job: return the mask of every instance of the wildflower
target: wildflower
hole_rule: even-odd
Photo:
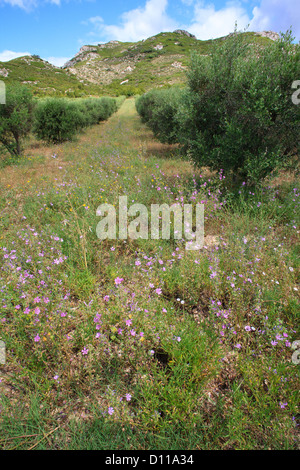
[[[126,320],[126,325],[129,326],[132,324],[132,320],[131,319],[127,319],[129,320]]]
[[[239,349],[241,348],[241,344],[239,343],[238,343],[234,346]]]
[[[245,325],[245,330],[247,331],[251,331],[251,327],[247,325],[246,327]]]
[[[280,407],[284,409],[287,405],[287,402],[284,403],[280,402]]]
[[[129,401],[131,400],[131,396],[128,392],[125,396],[126,400]]]
[[[117,285],[121,284],[124,279],[119,277],[118,276],[115,280],[115,285]]]
[[[136,259],[135,264],[136,266],[140,266],[141,265],[141,261],[137,260]]]
[[[109,407],[108,410],[108,414],[111,415],[115,412],[114,411],[113,407]]]
[[[159,295],[162,293],[162,289],[161,288],[157,288],[155,292]]]
[[[40,340],[40,338],[38,334],[34,337],[34,341],[37,342],[41,341]]]
[[[34,311],[35,314],[38,315],[39,315],[40,311],[40,308],[38,307],[36,307]]]
[[[104,301],[107,302],[108,302],[110,298],[109,295],[105,295],[104,297]]]
[[[83,350],[81,350],[82,355],[87,355],[89,350],[85,347],[84,346]]]

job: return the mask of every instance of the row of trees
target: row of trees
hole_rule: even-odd
[[[161,143],[179,143],[181,148],[197,165],[209,167],[214,170],[221,170],[254,182],[259,181],[288,159],[299,154],[300,118],[300,108],[292,100],[292,85],[295,80],[300,79],[300,46],[295,44],[290,30],[278,40],[264,48],[256,48],[245,41],[244,36],[236,32],[209,56],[193,55],[187,75],[187,87],[153,90],[139,97],[136,102],[136,108],[143,121],[147,123]]]
[[[50,98],[42,100],[34,100],[32,94],[26,87],[19,86],[7,87],[6,94],[6,105],[0,105],[0,145],[4,148],[12,155],[16,156],[21,155],[24,139],[31,132],[39,139],[43,140],[48,143],[59,143],[71,139],[81,130],[91,125],[97,124],[101,121],[105,120],[117,110],[116,100],[110,97],[78,99],[73,101],[61,98]]]

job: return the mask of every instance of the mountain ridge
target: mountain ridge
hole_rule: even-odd
[[[209,55],[214,46],[231,37],[233,33],[223,37],[207,40],[199,40],[192,34],[184,30],[176,30],[172,32],[162,32],[143,40],[134,42],[123,42],[115,40],[103,43],[82,46],[75,56],[68,61],[61,67],[55,66],[35,55],[31,56],[25,56],[6,62],[0,62],[0,79],[7,83],[19,83],[26,84],[38,96],[50,95],[75,97],[90,95],[107,94],[116,96],[122,94],[129,95],[142,93],[154,87],[170,86],[176,84],[185,84],[185,71],[189,64],[191,52],[195,51],[202,55]],[[262,47],[279,38],[278,34],[272,31],[246,32],[242,33],[250,43]]]

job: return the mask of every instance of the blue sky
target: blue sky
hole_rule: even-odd
[[[134,41],[144,39],[164,31],[173,31],[180,28],[190,31],[199,39],[209,39],[223,36],[233,31],[236,22],[240,31],[248,27],[248,31],[272,30],[278,32],[284,32],[291,27],[296,40],[300,41],[300,4],[298,0],[129,0],[100,1],[96,0],[0,0],[0,61],[6,61],[25,54],[37,54],[55,65],[60,66],[76,54],[82,45],[107,42],[111,40]]]

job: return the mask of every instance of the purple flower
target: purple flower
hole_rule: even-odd
[[[85,347],[84,346],[83,350],[81,350],[82,355],[87,355],[89,350]]]
[[[108,414],[111,415],[115,412],[114,411],[113,407],[109,407],[108,410]]]
[[[126,400],[129,401],[131,400],[131,396],[128,392],[125,396]]]
[[[115,280],[115,285],[117,285],[121,284],[124,279],[119,277],[118,276]]]

